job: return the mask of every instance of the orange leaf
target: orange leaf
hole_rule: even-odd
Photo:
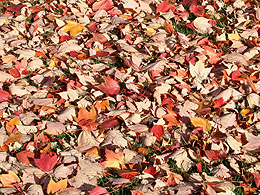
[[[8,174],[2,174],[1,173],[0,178],[1,183],[2,181],[3,187],[9,187],[14,188],[14,184],[19,183],[20,181],[19,177],[13,172],[10,170],[9,169]]]
[[[9,137],[4,143],[5,145],[9,145],[10,143],[14,143],[22,139],[23,137],[21,133],[19,133],[13,136],[9,136]]]
[[[105,100],[103,101],[97,101],[95,104],[95,106],[97,110],[102,112],[107,108],[109,108],[109,100]]]
[[[33,158],[32,159],[34,158],[34,153],[29,150],[25,150],[23,151],[22,151],[16,154],[17,159],[26,165],[30,166],[28,165],[30,165],[30,161],[29,158]]]
[[[19,124],[20,120],[17,118],[16,117],[12,118],[9,122],[6,123],[6,130],[10,133],[12,133],[13,129],[14,131],[15,126]]]
[[[121,165],[122,166],[124,167],[125,162],[124,160],[124,156],[122,152],[120,151],[117,153],[114,152],[110,150],[106,149],[105,150],[106,155],[105,155],[107,159],[105,162],[101,163],[104,166],[110,168],[121,169]]]
[[[79,123],[80,121],[84,120],[88,121],[89,120],[94,122],[95,120],[96,122],[97,114],[96,110],[94,106],[92,106],[89,112],[88,110],[87,112],[86,108],[80,108],[78,113],[78,117],[76,117],[78,118],[74,117],[74,120]]]
[[[67,185],[68,179],[64,179],[57,182],[57,183],[53,181],[53,179],[51,178],[48,184],[47,189],[47,194],[53,193],[51,194],[53,194],[62,189],[66,189],[67,187]]]
[[[67,24],[60,29],[67,32],[69,31],[71,36],[75,36],[80,32],[84,30],[86,28],[81,24],[76,23],[78,22],[70,21],[66,20],[66,22]]]

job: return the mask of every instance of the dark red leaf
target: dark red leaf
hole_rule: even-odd
[[[16,5],[12,5],[7,8],[5,12],[6,15],[13,15],[14,13],[15,17],[16,17],[20,15],[20,10],[24,7],[26,6],[22,4],[18,4]]]
[[[117,119],[113,118],[111,119],[107,119],[102,122],[104,123],[102,123],[97,127],[100,129],[108,129],[113,128],[119,126],[119,123]]]
[[[149,165],[149,167],[143,172],[145,172],[155,177],[159,174],[159,172],[155,170],[157,169],[153,166],[151,165]]]
[[[213,150],[205,150],[205,153],[207,157],[211,160],[222,160],[220,159],[226,156],[225,152],[221,151]]]
[[[34,162],[37,167],[42,171],[49,171],[53,169],[57,162],[57,156],[54,152],[52,157],[51,155],[44,152],[43,152],[40,157],[40,159],[34,159]]]

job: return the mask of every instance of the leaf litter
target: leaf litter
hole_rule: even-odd
[[[141,0],[119,1],[108,0],[86,1],[81,0],[33,1],[0,1],[0,115],[1,119],[0,134],[0,188],[0,194],[133,194],[260,194],[259,138],[260,116],[259,112],[260,74],[259,23],[260,15],[259,2],[250,0],[217,0],[211,1],[191,0],[171,1],[155,0],[145,1]]]

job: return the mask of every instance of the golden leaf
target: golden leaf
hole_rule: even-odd
[[[67,24],[63,27],[60,29],[67,32],[69,31],[71,36],[75,36],[76,35],[80,32],[84,30],[86,28],[81,24],[76,23],[78,22],[70,21],[66,20],[66,22]]]
[[[208,119],[197,117],[192,118],[190,119],[192,123],[195,127],[204,127],[202,128],[206,131],[210,131],[212,128],[212,127]]]

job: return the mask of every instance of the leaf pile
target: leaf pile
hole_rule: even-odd
[[[84,0],[26,1],[0,1],[0,166],[0,194],[55,194],[59,195],[72,194],[133,194],[259,194],[260,189],[260,130],[260,74],[259,67],[260,63],[259,32],[260,10],[258,2],[253,0],[216,0],[212,1],[196,0],[119,0]]]

